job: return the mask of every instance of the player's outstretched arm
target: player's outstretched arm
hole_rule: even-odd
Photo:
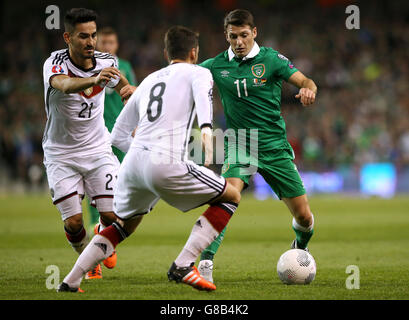
[[[121,91],[122,92],[127,89],[126,88],[131,86],[129,83],[129,82],[123,74],[120,74],[120,79],[118,83],[115,87],[114,89],[121,97],[123,102],[124,101],[128,99],[129,99],[130,95],[126,97],[122,97]]]
[[[112,79],[121,75],[118,69],[111,67],[103,69],[96,77],[81,78],[77,77],[70,77],[66,75],[58,75],[54,76],[50,79],[50,83],[52,87],[61,91],[66,94],[77,93],[87,89],[95,85],[104,85]]]
[[[315,101],[316,96],[317,92],[317,87],[313,80],[308,78],[303,74],[299,71],[296,71],[288,80],[288,82],[296,86],[300,89],[299,93],[294,97],[298,99],[299,99],[303,106],[308,106],[314,103]]]

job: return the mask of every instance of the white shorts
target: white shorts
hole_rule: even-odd
[[[227,184],[226,180],[209,169],[197,165],[191,161],[183,162],[175,162],[168,164],[155,164],[151,159],[151,151],[147,151],[138,149],[130,149],[122,163],[118,175],[118,179],[114,197],[114,211],[117,216],[124,220],[150,212],[157,202],[161,199],[184,212],[208,203],[221,196],[224,192]]]
[[[53,202],[58,208],[61,214],[63,220],[77,214],[82,213],[81,201],[84,193],[90,198],[100,212],[108,212],[113,211],[113,198],[117,175],[119,167],[119,161],[112,152],[87,157],[73,159],[46,161],[44,163],[46,170],[48,182]]]

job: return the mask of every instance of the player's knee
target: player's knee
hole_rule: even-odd
[[[234,196],[233,202],[239,204],[241,200],[241,194],[237,189]]]
[[[118,219],[112,211],[109,212],[100,212],[100,219],[102,223],[106,226],[108,226],[110,225]]]
[[[81,213],[68,218],[64,221],[64,225],[65,229],[71,233],[76,233],[80,231],[82,229],[83,225],[83,221]]]
[[[240,203],[241,199],[241,194],[236,188],[232,187],[231,187],[229,191],[229,199],[228,201],[238,204]]]
[[[308,227],[312,225],[313,221],[312,213],[311,212],[308,206],[304,206],[306,207],[301,207],[296,209],[295,211],[295,215],[294,215],[296,219],[299,224],[305,227]]]
[[[128,234],[129,235],[133,233],[142,220],[143,219],[143,215],[139,215],[131,219],[125,221],[118,219],[117,220],[124,229]]]

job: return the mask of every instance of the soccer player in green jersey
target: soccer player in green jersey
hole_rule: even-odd
[[[228,13],[225,18],[224,24],[226,40],[230,45],[229,49],[214,57],[203,62],[201,66],[208,68],[211,72],[220,94],[224,110],[228,130],[233,132],[236,139],[225,139],[225,159],[221,174],[241,192],[247,186],[250,178],[256,171],[260,173],[277,195],[287,206],[293,216],[292,225],[295,232],[295,239],[290,247],[308,250],[307,245],[313,233],[314,220],[302,181],[294,163],[294,153],[287,139],[284,119],[281,115],[281,102],[282,80],[286,81],[300,89],[295,98],[299,99],[303,106],[308,106],[314,103],[318,88],[313,81],[304,75],[284,56],[271,48],[259,46],[255,41],[257,33],[252,14],[246,10],[237,9]],[[206,249],[202,252],[199,270],[202,276],[212,283],[213,258],[223,239],[225,228],[217,239]],[[256,155],[252,154],[250,147],[255,138],[251,134],[255,129],[257,133]],[[246,131],[246,140],[242,143],[232,143],[228,141],[240,141],[239,131]],[[249,160],[243,162],[240,158]]]
[[[104,118],[105,124],[110,133],[112,130],[116,119],[120,113],[124,105],[119,94],[110,88],[106,88],[104,108]],[[97,47],[98,51],[108,53],[114,56],[116,56],[119,46],[118,36],[114,29],[109,27],[105,27],[98,30],[97,39]],[[128,81],[130,85],[135,86],[136,84],[135,76],[131,65],[128,61],[118,58],[118,68]],[[96,208],[89,204],[90,218],[90,225],[93,226],[99,223],[99,214]],[[125,155],[122,151],[121,151],[113,146],[112,147],[113,152],[121,163]]]
[[[121,96],[113,90],[106,90],[104,115],[105,125],[111,133],[116,120],[124,105],[121,99]],[[112,55],[116,56],[119,47],[119,43],[117,33],[109,27],[99,29],[98,34],[97,47],[99,51],[109,53]],[[131,65],[128,61],[118,58],[118,67],[121,72],[128,80],[130,85],[135,86],[136,82],[135,76]],[[115,147],[112,147],[114,153],[121,163],[125,155],[125,154]]]

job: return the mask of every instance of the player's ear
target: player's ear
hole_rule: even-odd
[[[70,33],[68,32],[64,32],[63,37],[66,44],[70,44]]]
[[[168,61],[169,64],[170,62],[169,57],[167,52],[165,48],[164,51],[164,57],[166,61]]]
[[[193,64],[196,64],[198,60],[199,48],[200,47],[195,47],[197,48],[193,48],[190,50],[189,57],[190,59]]]
[[[230,43],[230,42],[227,31],[224,31],[225,37],[226,37],[226,41]]]

